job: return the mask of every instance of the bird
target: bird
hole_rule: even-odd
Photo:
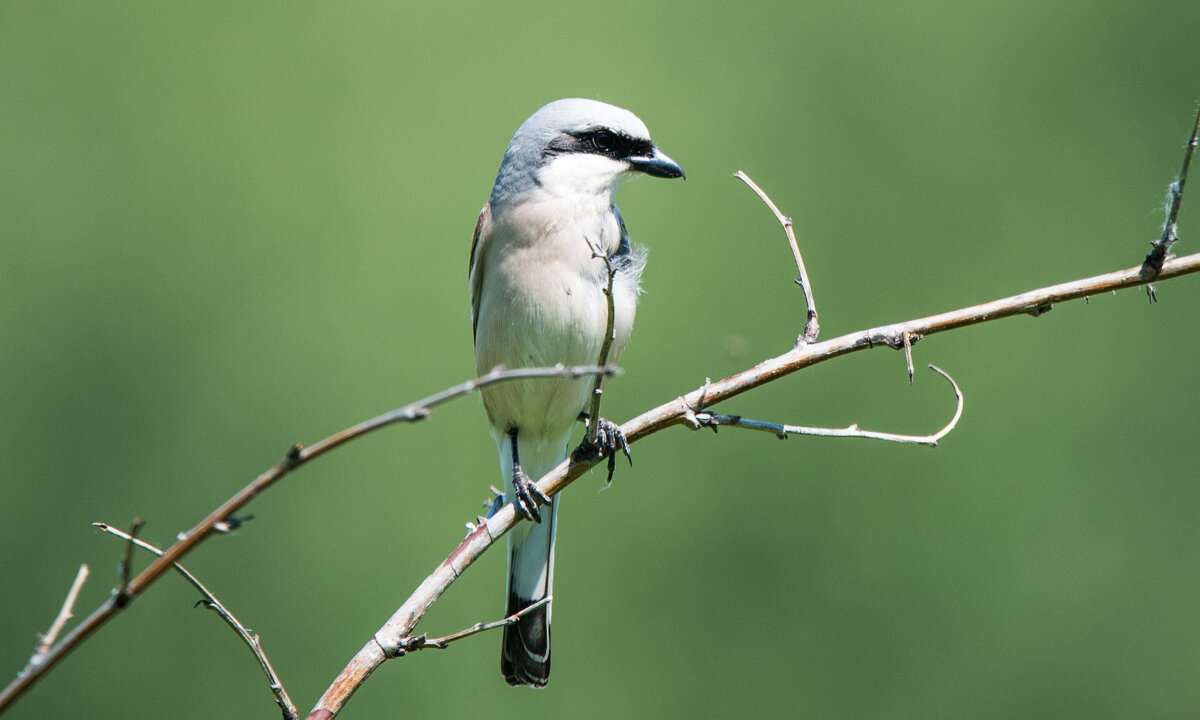
[[[646,252],[632,245],[613,195],[622,182],[640,174],[660,178],[685,178],[683,168],[654,145],[645,124],[629,110],[595,100],[570,97],[545,104],[520,125],[507,146],[489,198],[478,217],[470,255],[469,285],[477,372],[481,375],[493,369],[597,364],[608,327],[608,286],[612,280],[613,326],[608,362],[615,364],[631,334]],[[565,460],[575,423],[594,421],[584,413],[595,383],[591,376],[511,380],[483,388],[482,399],[505,481],[505,496],[529,522],[519,522],[508,532],[507,618],[546,599],[552,592],[559,497],[547,498],[532,483]],[[509,686],[546,687],[550,670],[550,604],[543,603],[504,628],[500,668]],[[584,449],[610,457],[627,446],[616,425],[595,417],[606,447]]]

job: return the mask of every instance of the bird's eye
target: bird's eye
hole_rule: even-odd
[[[616,139],[611,132],[604,130],[599,130],[592,134],[592,143],[595,148],[602,152],[610,151],[616,145]]]

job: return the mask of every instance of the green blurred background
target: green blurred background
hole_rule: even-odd
[[[146,517],[145,539],[165,546],[287,450],[467,378],[474,372],[465,284],[469,236],[512,130],[542,103],[564,96],[594,97],[633,109],[688,172],[687,183],[634,182],[619,197],[633,237],[651,250],[637,330],[604,411],[618,421],[787,349],[802,325],[791,257],[773,217],[731,174],[743,168],[796,220],[827,338],[1137,264],[1160,228],[1163,191],[1176,172],[1200,88],[1200,3],[1173,2],[516,4],[40,2],[0,3],[0,622],[0,659],[9,678],[23,665],[82,561],[93,566],[79,614],[107,598],[123,546],[89,525]],[[931,338],[916,347],[917,364],[937,363],[960,381],[968,400],[961,426],[935,450],[867,442],[667,431],[640,445],[609,491],[597,472],[567,490],[559,539],[553,683],[542,693],[507,689],[498,673],[498,634],[384,665],[355,697],[344,717],[535,717],[1110,718],[1194,716],[1200,703],[1199,277],[1161,283],[1156,306],[1139,289]],[[254,502],[246,529],[208,543],[185,561],[258,634],[302,712],[423,576],[451,549],[499,473],[478,398],[465,398],[418,425],[379,432],[305,468]],[[177,577],[167,576],[19,701],[11,718],[278,716],[252,657]],[[901,354],[879,349],[815,367],[722,407],[760,419],[908,432],[932,432],[953,410],[945,383],[923,369],[909,388]],[[493,551],[456,584],[417,629],[440,635],[501,614],[504,554]],[[1197,251],[1200,196],[1185,200],[1179,253]]]

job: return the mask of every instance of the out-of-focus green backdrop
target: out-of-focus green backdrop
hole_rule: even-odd
[[[803,314],[790,256],[774,218],[731,174],[746,169],[797,222],[827,338],[1137,264],[1160,228],[1163,191],[1178,169],[1200,86],[1200,3],[1088,3],[481,3],[3,2],[0,15],[0,673],[15,675],[52,619],[80,562],[94,570],[78,604],[81,616],[108,597],[123,546],[89,524],[147,518],[144,538],[164,546],[287,450],[467,378],[474,372],[465,278],[470,234],[512,130],[542,103],[564,96],[594,97],[633,109],[689,174],[686,184],[640,179],[619,196],[633,237],[651,249],[637,329],[604,410],[618,421],[787,349]],[[1139,289],[926,339],[914,353],[954,374],[968,399],[960,427],[935,450],[869,442],[666,431],[639,445],[609,491],[597,472],[567,490],[559,535],[553,683],[542,693],[508,689],[498,673],[498,634],[386,664],[355,697],[344,717],[535,717],[1110,718],[1191,716],[1200,704],[1200,443],[1200,277],[1161,283],[1156,306]],[[303,713],[350,657],[455,543],[500,475],[478,398],[465,398],[418,425],[379,432],[305,468],[253,502],[248,527],[205,545],[185,562],[258,634]],[[253,658],[177,577],[167,576],[19,701],[11,718],[277,716]],[[818,366],[725,405],[725,411],[791,423],[930,433],[953,412],[946,384],[924,369],[909,388],[901,354],[881,349]],[[442,598],[418,630],[442,634],[501,615],[504,555],[492,551]],[[1200,250],[1200,196],[1185,199],[1180,253]]]

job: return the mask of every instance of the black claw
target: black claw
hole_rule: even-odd
[[[624,434],[617,425],[603,418],[599,418],[597,425],[596,439],[594,443],[589,442],[587,435],[572,454],[572,458],[577,461],[589,461],[607,458],[607,482],[611,484],[616,462],[615,458],[618,450],[623,453],[632,467],[632,458],[628,442]]]
[[[543,493],[525,473],[516,467],[513,478],[514,496],[513,501],[518,511],[528,520],[532,522],[540,523],[541,519],[537,504],[539,499],[544,503],[550,503],[550,498]]]

